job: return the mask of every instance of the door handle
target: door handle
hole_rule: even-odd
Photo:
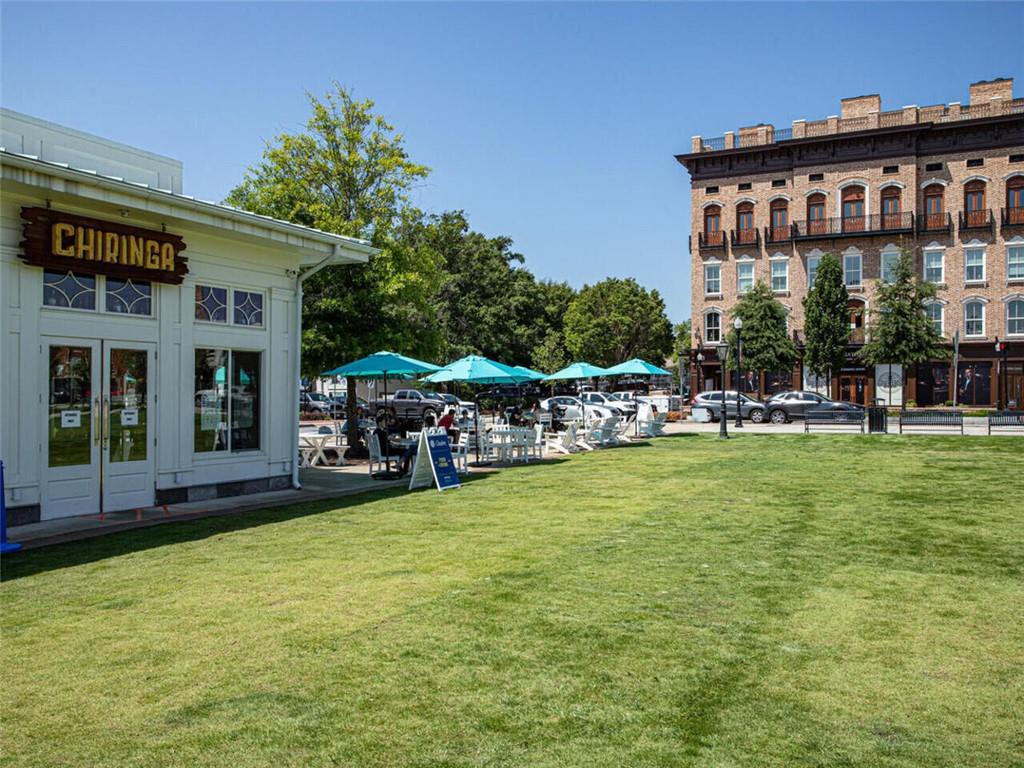
[[[92,416],[92,420],[94,445],[98,445],[101,439],[102,425],[101,402],[100,397],[97,395],[94,399],[94,407]]]
[[[105,449],[108,445],[111,426],[110,423],[110,407],[109,396],[103,396],[103,422],[104,426],[103,441],[103,446]]]

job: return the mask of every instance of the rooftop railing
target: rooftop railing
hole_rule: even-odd
[[[770,125],[759,125],[756,132],[752,128],[712,138],[694,137],[693,152],[708,152],[770,144],[793,139],[811,138],[864,130],[883,129],[925,123],[947,123],[1012,114],[1024,114],[1024,97],[1010,100],[999,100],[988,103],[962,106],[958,104],[911,107],[844,118],[833,117],[822,120],[808,121],[794,121],[791,127],[775,129]]]

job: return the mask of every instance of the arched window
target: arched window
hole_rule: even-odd
[[[770,203],[770,215],[771,225],[770,234],[772,242],[781,242],[789,239],[788,214],[788,202],[784,199],[776,199]]]
[[[866,309],[864,300],[852,298],[848,302],[848,310],[850,333],[849,342],[855,344],[863,344],[865,340],[865,321]]]
[[[932,324],[934,329],[939,336],[944,336],[944,308],[942,304],[936,300],[925,305],[925,313]]]
[[[842,226],[842,232],[856,232],[865,230],[865,188],[859,185],[846,186],[842,191],[841,202]]]
[[[1015,299],[1007,302],[1007,335],[1024,335],[1024,299]]]
[[[899,187],[891,186],[883,189],[881,197],[882,229],[899,229],[901,221],[901,191]]]
[[[749,202],[743,202],[738,204],[736,210],[737,232],[737,243],[743,243],[743,244],[756,242],[756,231],[754,228],[754,217],[753,204]]]
[[[807,233],[812,235],[819,234],[827,234],[827,226],[825,218],[826,199],[824,193],[816,193],[808,196],[807,201]]]
[[[985,201],[985,181],[975,180],[964,185],[964,206],[965,226],[970,227],[979,227],[986,226],[988,222]]]
[[[970,337],[983,337],[985,334],[985,320],[984,303],[976,300],[974,301],[968,301],[964,306],[965,330],[965,336]]]
[[[721,217],[721,208],[717,205],[709,205],[704,210],[704,241],[706,245],[722,245]]]
[[[1007,209],[1006,224],[1013,225],[1024,225],[1024,176],[1016,175],[1007,180],[1006,187],[1006,199]]]
[[[946,225],[944,211],[944,187],[940,184],[931,184],[923,190],[925,222],[924,223],[926,230],[937,230],[944,229]]]
[[[717,311],[709,311],[705,316],[705,342],[717,344],[721,338],[721,314]]]

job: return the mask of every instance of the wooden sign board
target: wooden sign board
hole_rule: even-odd
[[[30,265],[61,271],[73,271],[121,278],[180,284],[188,272],[187,259],[180,254],[186,247],[181,236],[35,207],[23,207],[21,214],[24,221],[21,258]]]

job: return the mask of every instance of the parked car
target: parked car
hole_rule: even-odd
[[[462,400],[455,395],[450,393],[436,393],[444,402],[444,407],[446,411],[450,408],[455,408],[458,415],[465,411],[470,415],[473,415],[475,411],[475,402]]]
[[[563,422],[567,421],[580,420],[584,418],[584,411],[588,420],[594,418],[607,418],[611,416],[621,414],[613,413],[610,409],[589,402],[585,403],[579,399],[571,396],[562,395],[545,399],[540,402],[541,411],[550,411],[554,421]]]
[[[809,391],[786,391],[775,394],[766,401],[765,410],[767,418],[773,423],[778,424],[785,423],[794,419],[803,419],[808,411],[817,410],[842,411],[856,412],[862,410],[860,406],[849,403],[834,401],[817,393]]]
[[[589,391],[581,394],[580,399],[584,402],[609,409],[613,414],[629,417],[635,416],[637,409],[637,404],[631,400],[624,399],[614,394],[602,391]]]
[[[421,421],[428,415],[439,417],[444,410],[445,402],[438,393],[423,390],[411,389],[399,389],[393,395],[389,395],[386,399],[377,399],[374,404],[375,412],[379,413],[383,411],[389,406],[394,406],[397,418],[401,420]]]
[[[340,415],[341,410],[337,403],[323,393],[315,392],[300,392],[300,397],[299,402],[300,412],[311,415],[320,415],[331,416]]]
[[[342,415],[347,414],[347,405],[348,399],[346,393],[340,393],[330,398],[336,404]],[[357,407],[361,408],[368,413],[369,403],[364,399],[360,397],[356,398]]]
[[[710,411],[712,421],[717,421],[722,409],[722,391],[712,391],[700,393],[694,398],[692,404],[692,408],[705,407]],[[745,395],[739,395],[740,411],[743,417],[754,423],[760,423],[764,421],[765,415],[765,408],[764,404]],[[726,391],[726,418],[735,417],[737,409],[737,399],[738,393],[734,391]]]

